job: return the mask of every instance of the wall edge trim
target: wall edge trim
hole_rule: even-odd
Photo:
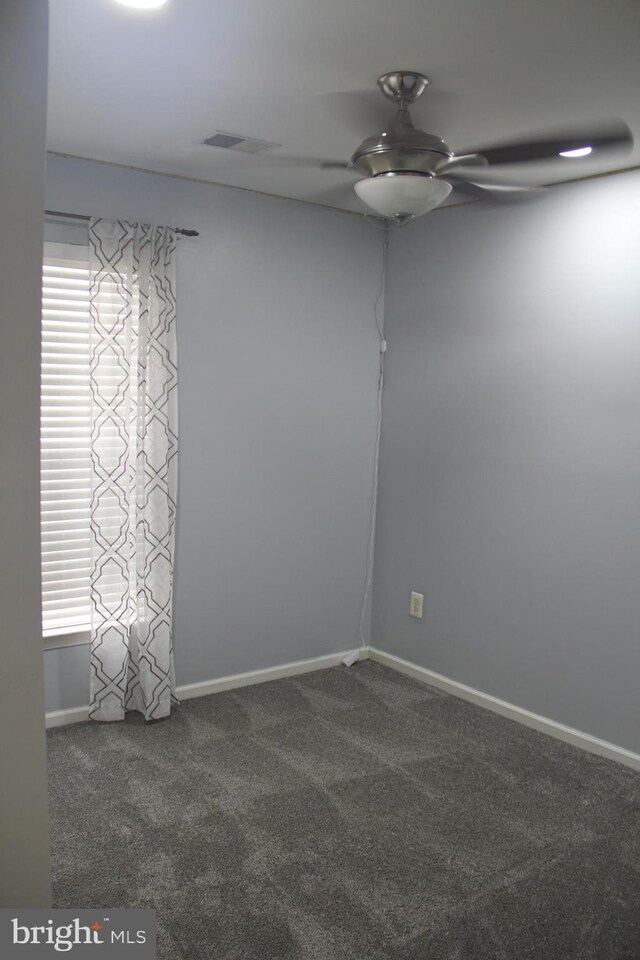
[[[640,770],[640,754],[540,715],[374,647],[359,648],[359,660],[370,659],[399,672],[545,734],[573,745],[588,752],[610,759],[636,770]],[[179,699],[185,700],[324,669],[340,665],[344,656],[351,651],[343,651],[337,653],[180,686],[175,691]],[[88,705],[46,712],[46,728],[88,721]]]
[[[343,658],[352,651],[343,649],[343,651],[314,658],[290,662],[280,665],[179,686],[175,689],[178,700],[185,700],[238,688],[311,672],[340,665]],[[87,721],[89,712],[88,705],[46,712],[46,729]],[[359,659],[369,659],[369,647],[359,648]]]
[[[446,692],[557,739],[564,741],[584,750],[615,761],[636,770],[640,770],[640,754],[601,739],[503,700],[374,647],[369,647],[369,655],[372,660],[422,682],[436,687]]]

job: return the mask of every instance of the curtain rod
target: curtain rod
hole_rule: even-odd
[[[88,216],[76,214],[72,214],[64,212],[51,210],[44,210],[45,216],[79,220],[88,223],[92,218]],[[196,237],[200,235],[198,231],[182,228],[174,228],[176,233],[186,237]]]

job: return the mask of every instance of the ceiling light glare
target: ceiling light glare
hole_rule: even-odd
[[[169,0],[115,0],[120,5],[134,9],[147,10],[157,9],[165,5]]]
[[[576,158],[583,157],[587,156],[592,153],[592,146],[585,146],[583,147],[569,150],[565,151],[561,151],[559,155],[566,158]]]

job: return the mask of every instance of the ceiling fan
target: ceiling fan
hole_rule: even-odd
[[[358,146],[349,161],[275,156],[269,159],[279,164],[312,166],[324,169],[344,169],[361,177],[353,186],[358,197],[375,215],[400,224],[430,211],[443,202],[454,187],[475,196],[499,198],[538,191],[533,188],[485,180],[477,175],[482,168],[566,157],[576,157],[607,149],[630,149],[633,144],[632,134],[627,125],[619,120],[611,120],[588,129],[549,134],[540,138],[479,147],[456,153],[439,137],[414,127],[408,110],[424,93],[430,80],[423,74],[411,71],[393,71],[380,76],[376,84],[384,96],[398,107],[395,117],[383,131],[368,137]]]

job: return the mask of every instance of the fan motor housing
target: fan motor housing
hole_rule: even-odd
[[[385,131],[365,139],[351,157],[351,165],[365,176],[375,176],[388,173],[407,172],[433,176],[436,166],[454,155],[446,143],[436,136],[424,132],[414,127],[406,110],[401,108],[393,124]]]

